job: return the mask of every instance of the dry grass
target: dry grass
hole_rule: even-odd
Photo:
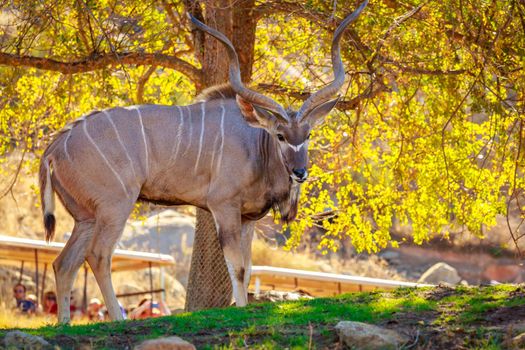
[[[56,324],[57,320],[56,315],[47,315],[43,314],[33,315],[27,315],[19,313],[19,312],[3,308],[0,308],[0,329],[3,328],[11,329],[14,328],[39,328],[44,326]],[[90,321],[86,318],[78,318],[73,318],[71,324],[76,325],[86,324]]]
[[[252,261],[253,265],[266,265],[271,266],[306,270],[313,271],[320,271],[320,266],[324,264],[317,260],[315,260],[309,256],[303,253],[297,253],[284,251],[281,247],[273,247],[262,241],[257,239],[253,241],[252,248]]]
[[[336,253],[330,254],[325,256],[321,256],[306,252],[288,252],[283,250],[282,247],[273,247],[261,240],[255,239],[252,245],[252,259],[253,265],[266,265],[271,266],[322,272],[343,274],[368,277],[398,280],[407,280],[407,277],[400,274],[394,268],[390,267],[387,261],[375,255],[361,256],[355,256],[348,258],[343,258]]]
[[[4,235],[17,236],[36,239],[44,239],[42,218],[38,188],[37,175],[31,175],[22,172],[19,176],[18,180],[13,188],[13,191],[0,199],[0,216],[2,219],[0,234]],[[73,220],[61,204],[57,197],[55,215],[57,219],[57,224],[56,229],[57,235],[56,240],[62,240],[63,233],[72,231],[73,225]],[[2,166],[2,171],[8,173],[8,176],[3,176],[3,180],[0,181],[0,187],[3,191],[8,185],[11,180],[12,173],[10,170],[16,163],[16,159],[8,159]]]

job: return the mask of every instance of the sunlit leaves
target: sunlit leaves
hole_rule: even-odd
[[[411,231],[414,242],[421,243],[433,237],[467,229],[480,237],[494,224],[496,215],[506,213],[509,195],[525,190],[523,172],[525,148],[522,133],[525,116],[525,35],[522,20],[524,8],[518,1],[447,1],[428,2],[411,18],[401,23],[395,21],[422,2],[372,1],[361,17],[349,29],[342,42],[342,54],[347,74],[347,84],[342,91],[345,101],[383,86],[387,92],[362,99],[355,110],[334,112],[312,135],[310,181],[303,186],[299,219],[289,225],[291,234],[287,247],[292,248],[300,243],[303,234],[315,226],[324,233],[316,241],[323,252],[338,249],[342,240],[350,239],[357,251],[374,252],[399,243],[392,240],[392,233],[401,228]],[[81,8],[65,4],[52,8],[36,1],[32,10],[19,1],[9,14],[17,26],[0,26],[3,51],[72,60],[87,54],[110,53],[115,50],[175,53],[186,50],[189,29],[184,26],[175,27],[160,4],[105,1],[83,1]],[[137,103],[137,89],[149,67],[115,66],[89,73],[64,76],[57,73],[18,68],[0,68],[0,154],[5,155],[16,149],[25,148],[38,155],[53,135],[67,123],[92,110]],[[331,16],[331,2],[309,1],[295,12],[270,11],[258,21],[253,83],[279,84],[292,91],[314,90],[325,85],[332,77],[330,62]],[[142,99],[145,103],[187,104],[195,93],[195,88],[185,76],[172,70],[156,67],[144,86]],[[358,2],[346,0],[337,2],[335,18],[340,19],[354,9]],[[33,10],[42,20],[26,23],[22,19]],[[299,107],[300,101],[274,95],[281,102]],[[78,36],[79,22],[85,32],[87,42]],[[174,7],[182,14],[182,3],[175,1]],[[194,56],[184,54],[184,60],[195,62]]]

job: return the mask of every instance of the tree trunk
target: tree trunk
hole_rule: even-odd
[[[213,218],[209,212],[201,209],[197,209],[197,223],[188,283],[185,310],[192,311],[214,307],[222,307],[230,305],[232,297],[232,290],[231,283],[217,235]],[[256,21],[251,13],[254,5],[254,0],[236,1],[234,10],[230,0],[210,0],[205,2],[205,16],[206,24],[217,29],[230,38],[233,32],[239,32],[232,40],[235,46],[240,48],[239,52],[241,67],[241,73],[243,81],[249,81],[253,62]],[[198,42],[203,45],[196,50],[203,66],[204,87],[208,87],[228,81],[228,66],[227,53],[220,43],[209,36],[206,36]],[[247,28],[236,28],[236,25],[250,24]],[[198,12],[203,10],[193,8],[192,13]],[[197,3],[191,2],[192,7]],[[243,17],[249,15],[251,19]]]
[[[254,56],[255,38],[256,24],[257,20],[253,13],[255,5],[255,0],[245,0],[236,2],[233,12],[233,33],[232,42],[238,53],[241,70],[241,78],[243,82],[248,83],[251,79]]]

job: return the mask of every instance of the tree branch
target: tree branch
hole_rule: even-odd
[[[422,68],[424,67],[414,67],[406,66],[393,60],[388,59],[384,58],[386,59],[381,63],[388,65],[389,64],[399,68],[402,72],[426,75],[459,75],[467,73],[469,71],[465,69],[451,70],[443,70],[435,69],[437,70]]]
[[[137,91],[136,100],[138,104],[143,104],[144,100],[143,101],[144,91],[145,85],[151,76],[155,71],[157,67],[155,66],[151,66],[139,79],[137,83]]]
[[[109,54],[97,55],[76,61],[68,62],[64,62],[49,58],[16,55],[7,53],[0,53],[0,65],[15,67],[22,66],[63,73],[64,74],[71,74],[88,72],[103,68],[107,66],[124,64],[129,65],[154,65],[177,70],[184,74],[198,86],[202,85],[202,75],[201,70],[189,63],[176,57],[166,55],[157,53],[123,52]]]
[[[343,111],[348,110],[352,110],[356,109],[361,101],[368,99],[373,98],[384,92],[390,92],[391,90],[386,86],[382,84],[378,84],[376,89],[366,89],[369,90],[351,99],[347,100],[340,100],[338,103],[336,108]],[[273,84],[264,84],[262,83],[257,85],[260,89],[270,93],[281,95],[285,95],[292,98],[303,101],[309,97],[311,93],[306,91],[291,90],[279,85]]]

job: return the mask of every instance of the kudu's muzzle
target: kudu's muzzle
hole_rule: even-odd
[[[291,177],[293,181],[298,183],[302,183],[307,179],[308,175],[306,168],[301,168],[297,169],[293,169],[291,176]]]

